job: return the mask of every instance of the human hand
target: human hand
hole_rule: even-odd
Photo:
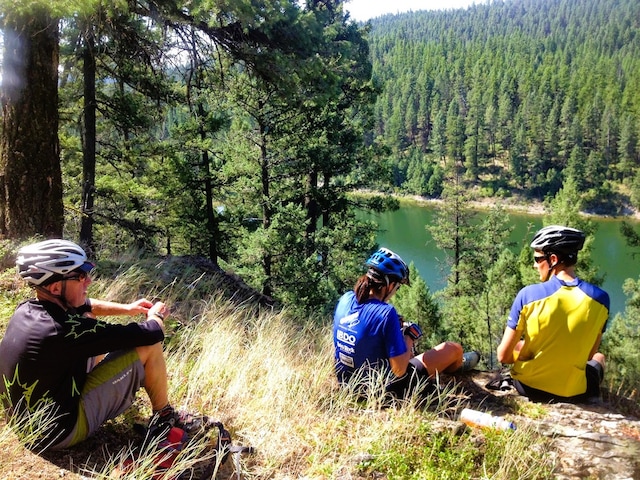
[[[169,315],[169,310],[166,305],[162,302],[157,302],[148,309],[147,314],[147,318],[152,317],[157,320],[159,319],[160,323]]]
[[[414,342],[423,336],[422,330],[417,323],[413,323],[407,322],[403,322],[402,329],[403,335],[410,337]]]
[[[154,304],[145,298],[143,298],[133,302],[129,304],[129,308],[132,314],[132,315],[141,314],[147,314],[149,310]]]

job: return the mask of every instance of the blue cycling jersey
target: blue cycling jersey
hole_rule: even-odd
[[[354,291],[349,291],[342,296],[338,303],[334,313],[333,336],[335,351],[335,368],[339,382],[347,382],[356,371],[364,366],[389,370],[389,358],[404,354],[407,350],[406,344],[402,332],[398,315],[395,309],[392,305],[375,299],[371,299],[361,304],[357,301]]]

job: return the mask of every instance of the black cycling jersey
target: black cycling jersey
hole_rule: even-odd
[[[140,346],[151,345],[163,340],[164,335],[160,326],[155,320],[119,325],[85,317],[80,313],[89,309],[84,306],[74,310],[65,310],[51,302],[32,299],[19,304],[9,322],[0,344],[0,398],[6,407],[14,407],[17,413],[24,412],[26,407],[30,413],[41,407],[53,408],[56,413],[56,419],[44,436],[55,443],[66,436],[76,423],[80,397],[87,375],[89,361],[91,357],[118,350],[127,350]]]

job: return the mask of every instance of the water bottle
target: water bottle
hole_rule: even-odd
[[[460,420],[469,426],[490,428],[502,430],[515,430],[516,428],[515,424],[501,417],[492,415],[488,413],[466,408],[461,411]]]

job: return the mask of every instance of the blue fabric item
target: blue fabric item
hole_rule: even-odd
[[[408,350],[401,330],[401,323],[395,308],[391,305],[375,299],[359,304],[353,291],[349,291],[342,296],[338,303],[334,313],[333,336],[335,351],[335,368],[339,382],[347,382],[356,371],[364,366],[378,369],[389,370],[389,358],[404,354]]]
[[[81,266],[76,269],[86,273],[90,273],[96,268],[95,264],[89,261],[85,261]]]

